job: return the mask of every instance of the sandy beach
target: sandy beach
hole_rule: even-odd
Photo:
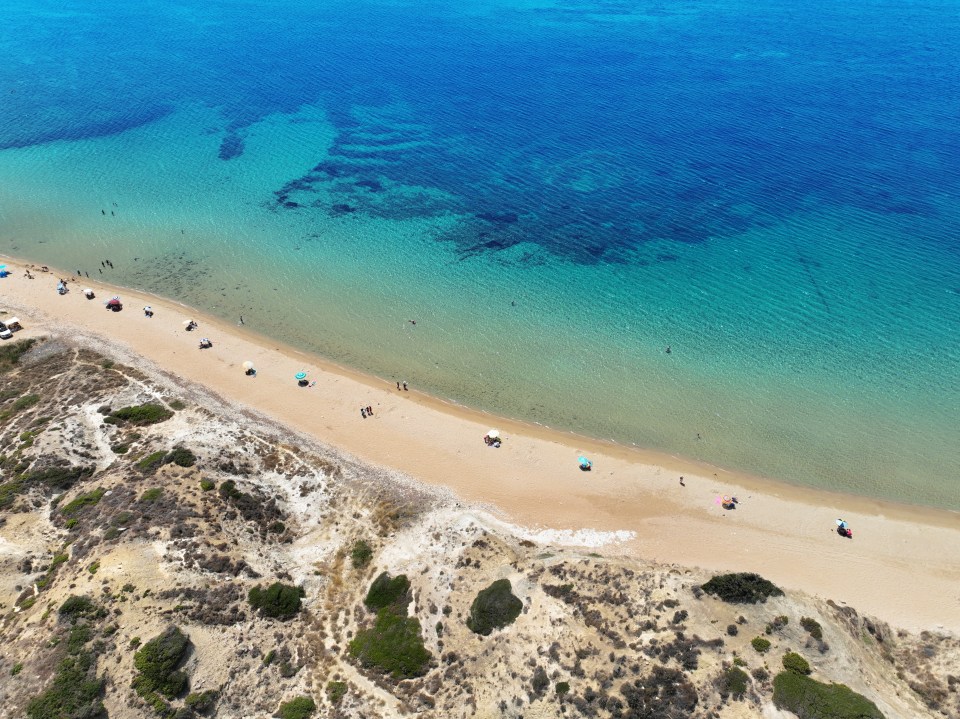
[[[464,501],[489,508],[505,521],[537,531],[554,530],[557,544],[581,530],[580,540],[597,542],[596,552],[628,554],[648,560],[717,570],[756,571],[780,585],[845,604],[909,630],[939,627],[960,633],[960,516],[956,513],[894,504],[792,486],[485,415],[409,390],[397,390],[395,382],[361,375],[299,352],[255,333],[255,327],[229,325],[172,301],[74,277],[65,296],[56,294],[57,279],[68,273],[33,271],[35,280],[25,279],[23,263],[10,262],[12,275],[0,281],[0,309],[20,318],[25,329],[17,337],[53,334],[96,337],[123,347],[185,381],[201,384],[226,399],[351,454],[363,461],[397,470],[420,482],[449,488]],[[499,450],[485,446],[481,437],[493,426],[505,437]],[[855,533],[852,541],[837,536],[834,519],[847,519]],[[116,294],[123,298],[123,312],[105,312],[104,303]],[[739,498],[737,510],[725,511],[718,500],[724,494]],[[593,471],[581,473],[576,462],[581,453],[593,459]],[[294,374],[307,371],[309,387],[298,387]],[[241,365],[253,361],[257,376],[245,376]],[[214,346],[201,351],[197,346],[201,337],[209,337]],[[87,301],[80,289],[92,287],[97,298]],[[359,408],[372,406],[373,416],[364,420]],[[200,325],[188,333],[183,324],[192,318]],[[153,307],[153,318],[144,316],[144,305]]]

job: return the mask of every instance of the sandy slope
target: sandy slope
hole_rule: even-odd
[[[629,553],[642,558],[709,568],[758,571],[780,585],[832,599],[912,630],[939,626],[960,632],[960,519],[959,515],[791,487],[540,428],[496,419],[413,392],[397,391],[394,383],[353,373],[254,334],[248,327],[231,327],[172,302],[84,280],[63,297],[55,293],[56,275],[34,271],[33,281],[14,265],[14,275],[0,281],[0,308],[19,315],[27,328],[23,335],[55,331],[93,335],[121,344],[187,381],[200,383],[224,397],[349,452],[366,461],[400,470],[423,482],[450,487],[466,501],[494,506],[506,521],[540,529],[623,532],[624,541],[601,551]],[[500,450],[485,447],[480,437],[493,424],[507,437]],[[832,531],[837,516],[844,516],[855,528],[855,540],[843,540]],[[716,500],[719,494],[735,494],[741,501],[737,511],[723,511]],[[592,456],[595,469],[590,475],[577,470],[576,457],[583,451]],[[125,300],[122,313],[106,312],[102,303],[116,293]],[[307,369],[314,386],[299,389],[292,376]],[[245,377],[240,366],[248,359],[259,369],[256,377]],[[200,322],[200,330],[187,334],[182,323],[190,317]],[[214,341],[214,348],[200,351],[196,344],[203,335]],[[373,405],[375,417],[361,420],[359,407]],[[89,285],[98,295],[88,302],[79,290]],[[156,315],[148,320],[140,308],[151,304]]]

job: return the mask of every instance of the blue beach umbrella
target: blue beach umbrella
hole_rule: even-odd
[[[303,380],[307,378],[307,373],[303,371],[299,371],[295,376],[295,379],[299,380]]]
[[[579,467],[583,468],[588,468],[592,467],[592,461],[584,456],[580,455],[578,458]]]

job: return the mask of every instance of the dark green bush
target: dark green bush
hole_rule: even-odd
[[[107,715],[101,700],[105,682],[96,676],[93,656],[86,652],[81,652],[75,656],[68,656],[61,661],[51,683],[44,692],[30,701],[27,707],[27,718],[32,719],[99,719]]]
[[[219,693],[215,690],[208,690],[200,693],[192,693],[187,696],[185,700],[185,705],[197,713],[204,714],[211,712],[215,705]]]
[[[512,588],[508,579],[499,579],[478,594],[471,606],[470,613],[466,623],[469,629],[475,633],[485,636],[490,634],[495,629],[504,627],[513,623],[519,615],[523,606],[522,601],[512,594]]]
[[[783,671],[774,678],[774,687],[773,702],[778,709],[791,711],[800,719],[884,719],[883,715],[871,701],[841,684],[825,684],[793,671]]]
[[[782,662],[785,669],[804,675],[809,675],[812,671],[810,665],[799,653],[789,652],[783,656]]]
[[[64,618],[73,618],[83,616],[93,616],[97,611],[98,607],[89,597],[72,595],[66,599],[59,609],[59,615]]]
[[[373,555],[372,547],[364,540],[357,540],[353,545],[351,551],[351,560],[352,566],[356,569],[364,567],[369,563]]]
[[[301,696],[280,705],[277,715],[281,719],[306,719],[314,713],[316,709],[316,705],[313,699],[305,696]]]
[[[106,490],[102,488],[98,488],[87,493],[82,494],[70,502],[60,510],[63,515],[69,516],[78,512],[85,507],[90,506],[96,506],[105,494]]]
[[[131,424],[137,426],[143,426],[155,424],[166,420],[173,416],[173,412],[162,405],[151,403],[147,403],[141,405],[122,408],[113,412],[108,416],[116,422]]]
[[[722,674],[720,687],[722,696],[730,696],[739,701],[747,691],[749,679],[747,674],[737,666],[733,666],[728,669]]]
[[[751,644],[755,650],[759,653],[766,653],[770,649],[771,645],[770,641],[762,637],[757,637],[751,640]]]
[[[752,603],[765,602],[768,597],[775,596],[782,596],[784,592],[767,580],[754,573],[734,573],[715,576],[702,586],[703,591],[716,596],[723,601],[730,603]]]
[[[568,682],[563,681],[559,682],[555,685],[555,691],[558,696],[562,696],[570,692],[570,686]]]
[[[176,669],[186,657],[190,642],[189,637],[176,627],[171,626],[158,636],[146,643],[134,656],[134,664],[140,674],[135,680],[137,693],[142,696],[155,691],[169,698],[179,696],[186,689],[187,681],[186,675]]]
[[[164,458],[164,463],[172,463],[181,467],[191,467],[196,463],[197,459],[196,455],[190,450],[181,446],[176,446]]]
[[[60,464],[24,475],[21,479],[26,484],[42,484],[53,490],[66,490],[73,486],[76,482],[93,474],[95,467],[83,467]]]
[[[201,490],[205,492],[214,489],[216,486],[215,482],[209,479],[203,478],[205,479],[201,479],[200,484]]]
[[[162,465],[166,454],[162,451],[158,451],[145,456],[136,463],[136,468],[145,473],[152,473]]]
[[[364,601],[365,605],[370,609],[376,611],[392,605],[398,605],[406,599],[409,588],[409,581],[405,575],[400,575],[392,579],[388,572],[382,572],[371,585]]]
[[[327,696],[331,704],[337,705],[346,694],[348,689],[347,684],[341,681],[329,681],[326,687]]]
[[[373,628],[361,630],[349,644],[349,652],[365,666],[375,668],[397,679],[411,678],[424,675],[431,656],[424,646],[421,634],[421,625],[417,619],[399,616],[390,607],[380,610]]]
[[[802,617],[800,621],[801,626],[816,640],[822,640],[823,635],[822,632],[822,626],[815,619],[807,617]]]
[[[285,619],[291,618],[299,612],[301,604],[301,600],[305,593],[302,587],[297,587],[275,582],[264,590],[258,585],[249,590],[248,599],[250,604],[265,616],[274,618]]]

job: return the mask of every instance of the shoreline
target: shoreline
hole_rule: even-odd
[[[11,276],[0,281],[0,297],[22,317],[28,334],[88,333],[123,344],[173,374],[355,456],[362,462],[397,470],[427,485],[447,488],[468,503],[495,508],[498,517],[512,524],[545,529],[632,533],[632,538],[602,551],[715,570],[756,571],[782,586],[839,601],[908,629],[943,627],[960,632],[960,513],[804,487],[725,470],[686,459],[503,418],[415,391],[396,391],[393,381],[357,372],[266,337],[245,326],[234,326],[167,298],[84,278],[70,277],[71,293],[56,295],[57,270],[23,278],[24,262],[10,258]],[[493,425],[506,437],[500,450],[485,447],[480,437]],[[854,528],[855,540],[842,540],[833,530],[833,520],[842,515]],[[724,512],[715,499],[725,493],[741,498],[738,510]],[[123,313],[104,312],[103,302],[116,293],[124,299]],[[579,453],[588,453],[595,462],[592,473],[580,473],[575,462]],[[292,375],[305,368],[315,386],[299,389]],[[258,377],[245,377],[240,366],[247,359],[256,364]],[[185,333],[181,321],[192,317],[201,323],[199,331]],[[375,417],[364,421],[359,415],[359,406],[373,405]],[[197,341],[207,335],[215,344],[210,350],[197,350]],[[88,302],[79,291],[85,285],[94,289],[98,298]],[[142,304],[154,306],[155,318],[144,318]]]

